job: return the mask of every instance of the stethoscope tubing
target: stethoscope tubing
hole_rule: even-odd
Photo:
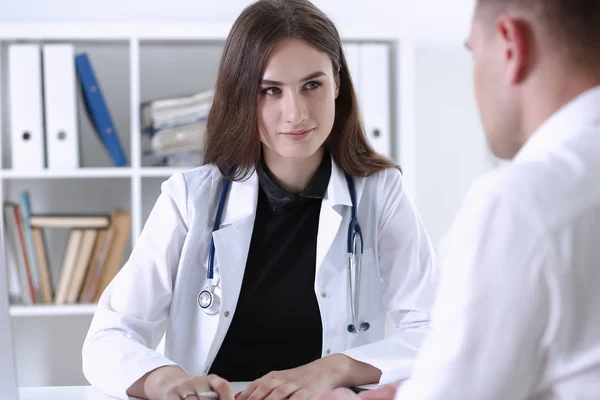
[[[352,323],[347,326],[347,331],[351,333],[355,333],[368,330],[370,326],[368,322],[364,322],[358,327],[357,319],[358,315],[358,304],[360,277],[361,257],[363,253],[363,238],[361,228],[358,222],[356,200],[356,192],[354,182],[352,178],[349,174],[345,174],[352,205],[351,210],[351,219],[348,229],[347,248],[348,254],[349,292],[352,317]],[[211,242],[210,246],[207,273],[208,287],[201,292],[198,296],[198,304],[210,315],[215,315],[215,310],[211,310],[211,306],[214,306],[215,299],[214,286],[212,282],[214,278],[214,263],[215,249],[214,240],[211,234]],[[223,212],[226,202],[231,182],[229,172],[224,181],[220,195],[215,222],[213,228],[213,232],[219,230]],[[356,248],[359,241],[360,249]],[[203,297],[204,301],[200,301]]]

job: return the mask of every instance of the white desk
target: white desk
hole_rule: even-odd
[[[72,386],[68,387],[23,387],[19,389],[20,399],[18,400],[114,400],[114,398],[106,395],[91,387],[87,386]],[[238,392],[243,390],[247,385],[247,383],[232,383],[231,387],[234,395]]]

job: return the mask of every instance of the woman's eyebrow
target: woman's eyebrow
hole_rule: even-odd
[[[320,77],[326,75],[324,72],[320,71],[316,71],[299,80],[299,82],[303,82]],[[262,79],[260,82],[261,85],[266,85],[281,86],[285,84],[283,82],[265,79]]]

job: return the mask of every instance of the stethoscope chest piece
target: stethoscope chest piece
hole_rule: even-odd
[[[198,304],[207,315],[215,315],[219,313],[220,307],[220,296],[216,292],[214,286],[209,286],[202,291],[198,294],[197,299]]]

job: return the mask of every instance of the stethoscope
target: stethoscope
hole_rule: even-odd
[[[358,316],[361,264],[361,259],[363,252],[363,239],[361,229],[358,221],[356,207],[356,192],[353,179],[346,173],[346,179],[351,199],[352,205],[351,218],[348,230],[347,245],[348,259],[347,263],[350,304],[352,321],[347,327],[347,331],[351,333],[357,333],[363,331],[367,331],[371,325],[367,322],[358,323]],[[211,234],[211,243],[209,253],[207,276],[207,286],[198,294],[197,301],[202,310],[208,315],[215,315],[219,313],[220,303],[219,286],[214,284],[214,261],[215,251],[214,240]],[[225,179],[223,184],[217,209],[213,232],[219,230],[223,211],[229,190],[230,183],[230,179]]]

